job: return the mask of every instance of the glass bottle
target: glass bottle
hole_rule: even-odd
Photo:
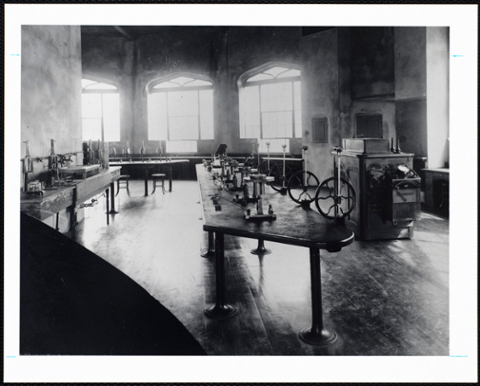
[[[92,141],[90,138],[88,145],[88,155],[89,153],[88,159],[88,163],[89,165],[94,163],[94,152],[92,148]]]
[[[144,160],[145,153],[146,151],[145,144],[145,140],[142,141],[142,146],[140,148],[140,152],[142,163]]]
[[[97,142],[97,157],[96,164],[101,164],[103,167],[102,162],[102,148],[100,138]]]
[[[58,170],[57,157],[55,153],[55,149],[54,145],[55,141],[54,139],[51,139],[51,145],[49,159],[49,168],[51,175],[51,184],[54,185],[56,181],[56,177]]]
[[[32,159],[31,158],[30,153],[30,149],[29,140],[24,141],[24,142],[26,145],[26,151],[24,159],[24,173],[28,173],[33,171]]]

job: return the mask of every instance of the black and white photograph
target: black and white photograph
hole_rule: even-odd
[[[10,4],[5,6],[5,59],[4,382],[477,382],[477,77],[478,5],[136,4]]]

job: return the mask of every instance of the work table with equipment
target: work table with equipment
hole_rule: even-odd
[[[277,215],[273,219],[261,221],[249,221],[245,216],[245,211],[249,209],[253,211],[258,203],[242,206],[234,201],[236,194],[223,190],[220,197],[219,187],[211,173],[207,171],[203,165],[196,165],[197,175],[203,205],[204,221],[203,229],[215,236],[214,244],[216,275],[216,304],[205,311],[206,315],[213,318],[234,316],[237,311],[233,305],[228,304],[225,297],[224,246],[224,234],[305,247],[309,248],[312,286],[312,326],[301,331],[300,338],[308,344],[321,345],[333,343],[337,337],[335,332],[325,329],[323,325],[321,290],[320,259],[320,248],[332,252],[337,252],[354,241],[353,232],[322,216],[312,209],[297,205],[285,195],[275,192],[268,186],[263,193],[263,202],[271,205],[272,211]],[[296,259],[292,257],[292,265]]]
[[[116,213],[115,209],[114,192],[114,183],[120,176],[120,167],[111,167],[104,170],[99,169],[98,173],[87,178],[85,173],[81,173],[86,177],[81,179],[74,179],[60,180],[55,186],[48,186],[36,192],[21,192],[20,210],[40,220],[44,220],[53,215],[57,216],[56,227],[58,230],[58,213],[66,209],[70,215],[70,229],[72,239],[75,239],[75,233],[76,211],[79,206],[86,201],[104,192],[106,193],[107,207],[107,225],[109,222],[109,214]],[[76,166],[69,169],[76,172],[89,169],[88,167]]]

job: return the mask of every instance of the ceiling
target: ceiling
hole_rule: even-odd
[[[134,39],[140,36],[162,33],[165,29],[170,27],[160,26],[81,26],[81,31],[82,35],[98,36],[107,37],[123,37],[129,39]]]
[[[168,30],[176,27],[174,26],[148,26],[144,25],[130,26],[115,26],[111,25],[107,26],[81,26],[81,34],[87,36],[110,37],[122,37],[131,40],[133,40],[141,36],[164,33]],[[304,36],[333,28],[334,27],[302,27],[302,34]],[[199,28],[192,26],[182,26],[181,29],[190,28]],[[226,28],[219,26],[217,27],[209,27],[212,28]]]

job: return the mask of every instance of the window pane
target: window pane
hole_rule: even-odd
[[[252,87],[245,87],[244,92],[244,96],[243,100],[244,104],[242,114],[243,129],[241,133],[241,138],[260,138],[260,116],[259,93],[259,86],[254,86]]]
[[[109,141],[120,141],[120,117],[119,98],[119,94],[103,94],[104,132],[104,140],[108,142]]]
[[[167,133],[167,116],[166,93],[154,93],[148,95],[148,140],[165,140],[168,138]]]
[[[259,152],[262,153],[267,153],[267,147],[266,145],[267,141],[270,145],[269,150],[270,153],[282,153],[283,155],[283,150],[282,145],[286,145],[285,153],[289,153],[290,152],[289,145],[289,140],[287,139],[259,139]]]
[[[101,118],[101,94],[82,94],[82,118]]]
[[[300,81],[296,81],[293,85],[294,85],[294,110],[295,108],[294,114],[295,120],[294,118],[295,126],[295,137],[297,138],[301,138],[302,136],[302,119],[301,96],[301,83]]]
[[[282,78],[291,77],[300,76],[300,71],[295,69],[291,69],[291,70],[285,72],[278,75],[278,78]]]
[[[264,71],[265,73],[270,74],[274,77],[276,77],[280,74],[285,72],[289,69],[282,67],[274,67],[268,70]]]
[[[193,81],[194,80],[193,78],[181,76],[170,80],[172,82],[180,84],[182,86],[189,82]]]
[[[264,74],[257,74],[259,75],[255,75],[248,79],[247,80],[246,82],[248,83],[249,82],[265,80],[270,80],[274,78],[270,75]]]
[[[187,84],[185,87],[203,86],[212,86],[212,83],[208,81],[200,80],[197,79]]]
[[[293,109],[292,102],[292,93],[291,82],[285,83],[269,84],[261,85],[261,106],[262,112],[275,111],[285,111]]]
[[[101,119],[99,118],[83,118],[82,121],[82,130],[83,140],[86,141],[90,140],[94,141],[101,140]]]
[[[195,141],[166,141],[166,152],[171,153],[196,153],[197,151],[197,142]]]
[[[103,83],[98,83],[90,85],[89,85],[85,87],[85,89],[90,90],[117,90],[117,86],[116,88],[115,86]]]
[[[97,83],[98,82],[86,79],[82,79],[81,83],[82,89],[90,85]]]
[[[288,138],[292,137],[293,133],[292,122],[292,112],[275,112],[271,113],[262,113],[262,138]]]
[[[199,92],[200,96],[200,119],[201,139],[214,139],[214,128],[213,105],[213,90],[203,90]]]
[[[168,92],[168,113],[170,117],[175,116],[198,116],[198,93],[195,89],[195,91],[182,91]]]
[[[180,85],[176,83],[168,82],[162,82],[164,83],[160,83],[154,86],[153,89],[171,88],[176,87],[180,87]]]
[[[198,139],[198,117],[169,117],[169,140],[179,140]]]

